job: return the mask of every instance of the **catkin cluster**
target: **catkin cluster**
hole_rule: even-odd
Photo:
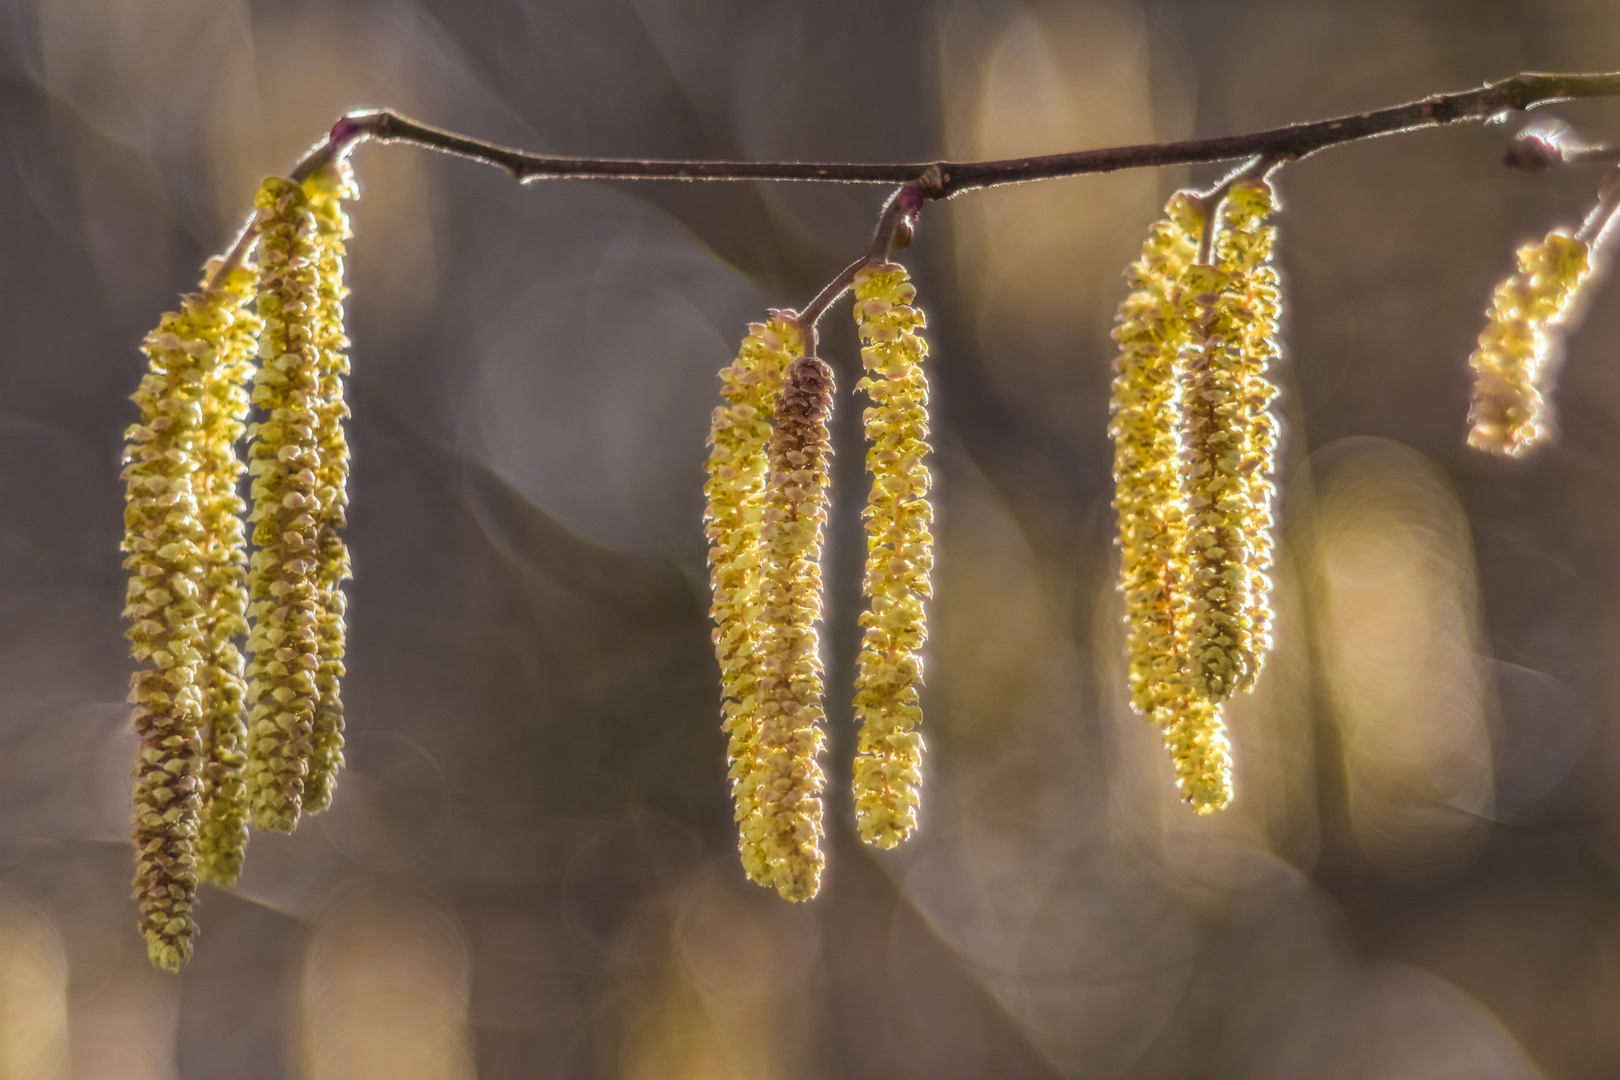
[[[862,839],[879,847],[893,847],[915,829],[923,739],[916,729],[921,720],[918,687],[922,680],[921,647],[925,639],[924,599],[930,595],[929,576],[932,566],[931,506],[929,502],[927,382],[921,365],[928,349],[917,331],[925,325],[923,314],[912,305],[916,293],[904,268],[892,263],[862,269],[855,277],[855,315],[863,345],[861,356],[867,375],[857,384],[873,403],[863,415],[869,445],[866,462],[872,485],[865,516],[868,554],[863,588],[871,603],[859,622],[865,628],[856,681],[855,712],[861,725],[853,775],[857,824]]]
[[[342,660],[342,582],[349,564],[340,539],[347,453],[343,440],[342,242],[349,232],[338,200],[355,194],[346,170],[329,166],[301,185],[272,177],[258,194],[256,260],[225,271],[213,261],[201,292],[188,295],[145,341],[149,369],[134,397],[141,419],[127,430],[125,566],[131,573],[126,606],[132,655],[143,665],[132,678],[133,725],[142,742],[134,771],[136,895],[152,962],[173,971],[189,955],[196,925],[192,915],[198,879],[229,885],[241,870],[250,815],[260,828],[290,829],[300,808],[325,805],[340,754],[342,723],[336,688]],[[252,477],[254,553],[249,558],[239,483],[245,469]],[[252,402],[260,408],[246,467],[236,454]],[[245,633],[254,656],[246,668],[235,640]]]
[[[1243,180],[1232,186],[1213,240],[1213,265],[1195,262],[1205,216],[1202,198],[1184,192],[1173,197],[1129,275],[1134,290],[1120,307],[1115,336],[1122,346],[1113,389],[1116,493],[1133,705],[1162,727],[1182,796],[1202,813],[1224,806],[1231,798],[1231,761],[1219,704],[1236,690],[1251,688],[1270,640],[1269,575],[1272,559],[1272,483],[1278,429],[1269,409],[1276,393],[1267,373],[1277,357],[1278,280],[1270,261],[1275,232],[1264,221],[1275,209],[1274,196],[1264,180]]]
[[[1518,271],[1496,288],[1484,330],[1469,361],[1475,372],[1470,417],[1469,445],[1503,455],[1517,458],[1550,436],[1553,424],[1546,396],[1552,379],[1558,343],[1557,324],[1591,269],[1589,244],[1564,231],[1556,229],[1538,244],[1526,245],[1517,252]]]
[[[822,610],[821,546],[826,521],[832,372],[820,358],[804,355],[800,325],[793,313],[774,313],[770,323],[753,325],[735,363],[720,372],[725,403],[714,411],[706,488],[714,629],[742,860],[750,878],[797,902],[816,895],[823,866],[823,773],[817,760],[825,744],[822,669],[815,626]],[[864,414],[872,488],[865,514],[868,552],[864,589],[872,602],[859,621],[865,630],[855,689],[855,713],[861,724],[853,784],[858,828],[864,841],[890,848],[914,830],[923,743],[917,732],[925,601],[932,562],[927,468],[927,385],[920,365],[927,348],[916,332],[925,324],[904,268],[886,263],[864,267],[854,275],[855,309],[867,374],[858,384],[873,404]]]

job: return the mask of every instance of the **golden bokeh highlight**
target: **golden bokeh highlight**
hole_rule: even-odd
[[[320,919],[307,951],[300,1003],[303,1080],[472,1080],[477,1075],[472,1054],[468,1007],[471,962],[459,927],[446,910],[426,900],[357,892],[337,899]]]
[[[730,887],[731,871],[722,862],[669,893],[653,906],[638,935],[646,951],[647,977],[637,979],[629,999],[620,1044],[621,1075],[627,1080],[797,1080],[810,1074],[805,1066],[814,1017],[803,1008],[805,983],[816,957],[816,935],[802,908],[790,908],[756,894],[740,894]]]
[[[67,1080],[70,1055],[67,1006],[68,968],[63,946],[53,926],[41,916],[0,897],[0,1080]]]
[[[1487,724],[1487,686],[1481,668],[1477,582],[1467,521],[1458,502],[1430,464],[1414,452],[1386,440],[1345,440],[1319,453],[1316,460],[1332,464],[1316,508],[1317,633],[1340,739],[1352,832],[1367,857],[1391,874],[1420,877],[1444,872],[1470,857],[1484,837],[1482,826],[1494,803],[1492,753]]]
[[[1118,270],[1134,256],[1141,228],[1161,200],[1158,177],[1150,171],[1132,171],[985,191],[949,204],[955,228],[957,268],[986,346],[997,350],[985,372],[1016,400],[1044,413],[1058,405],[1048,395],[1059,388],[1072,394],[1074,340],[1094,336],[1112,314]],[[990,28],[973,12],[941,20],[941,70],[950,73],[943,95],[946,152],[952,160],[1000,159],[1151,141],[1156,137],[1147,30],[1138,10],[1113,3],[1020,10],[992,31],[997,35],[989,49],[978,35]]]

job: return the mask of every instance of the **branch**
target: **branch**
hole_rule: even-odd
[[[1580,98],[1620,97],[1620,72],[1584,74],[1523,73],[1470,91],[1434,95],[1416,102],[1375,111],[1236,136],[1146,144],[999,161],[890,164],[747,162],[564,157],[529,153],[427,125],[389,109],[362,110],[346,115],[297,164],[288,177],[297,183],[365,141],[405,143],[458,156],[503,169],[522,183],[545,179],[765,180],[898,184],[928,200],[946,199],[967,191],[1030,181],[1169,165],[1206,163],[1257,157],[1274,164],[1299,160],[1327,147],[1393,133],[1491,118],[1510,110],[1528,110],[1544,104]],[[222,281],[250,247],[257,224],[251,217],[211,281]],[[1562,155],[1556,162],[1544,154],[1531,166],[1614,160],[1612,148],[1596,147]]]
[[[1156,166],[1216,162],[1262,155],[1278,162],[1297,160],[1327,147],[1391,133],[1485,119],[1510,110],[1525,110],[1549,103],[1578,98],[1620,96],[1620,72],[1592,74],[1525,73],[1470,91],[1439,95],[1391,108],[1237,136],[1136,145],[1000,161],[878,164],[707,161],[563,157],[528,153],[426,125],[388,109],[360,111],[344,117],[298,166],[291,178],[297,181],[361,141],[403,142],[461,156],[503,169],[522,182],[546,179],[776,180],[901,184],[922,182],[928,199],[943,199],[968,190],[1029,181]]]

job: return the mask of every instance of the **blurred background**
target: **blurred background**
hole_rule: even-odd
[[[129,760],[117,462],[146,332],[237,229],[261,176],[285,170],[346,109],[381,104],[482,137],[554,153],[881,161],[996,157],[1249,130],[1399,103],[1525,71],[1620,68],[1620,9],[1607,0],[1109,0],[1102,2],[779,0],[10,0],[0,13],[0,1080],[930,1077],[1599,1078],[1620,1072],[1620,561],[1620,294],[1594,289],[1558,392],[1561,443],[1516,463],[1466,450],[1467,356],[1515,247],[1586,213],[1597,173],[1511,173],[1498,161],[1523,118],[1341,147],[1281,172],[1280,261],[1288,290],[1277,646],[1255,691],[1230,708],[1240,795],[1226,813],[1199,819],[1178,803],[1158,737],[1126,706],[1105,413],[1121,274],[1168,194],[1222,169],[1135,171],[969,195],[925,211],[908,260],[931,324],[939,549],[925,707],[929,757],[920,835],[888,854],[858,844],[847,803],[863,501],[858,399],[841,396],[829,571],[829,868],[820,898],[797,907],[745,882],[735,850],[707,615],[700,465],[720,368],[767,306],[799,306],[863,247],[885,188],[778,184],[514,183],[496,171],[402,147],[362,147],[350,271],[354,377],[349,762],[333,807],[288,837],[255,835],[240,886],[202,891],[198,953],[178,978],[149,970],[128,895]],[[857,345],[843,305],[826,320],[823,353],[852,387]],[[1599,140],[1620,138],[1620,101],[1551,109]]]

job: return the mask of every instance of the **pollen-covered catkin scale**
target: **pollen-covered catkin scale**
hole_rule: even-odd
[[[819,564],[827,497],[828,417],[832,407],[833,373],[816,357],[802,357],[789,368],[776,407],[762,520],[761,614],[757,686],[758,746],[765,777],[755,792],[761,833],[757,841],[780,895],[791,901],[807,900],[818,892],[824,859],[821,849],[824,777],[817,760],[825,739],[822,674],[814,624],[820,615],[822,587]]]
[[[1555,230],[1538,244],[1526,245],[1517,252],[1518,271],[1496,287],[1486,326],[1469,361],[1475,372],[1468,441],[1471,446],[1506,456],[1519,457],[1551,435],[1552,425],[1547,396],[1550,392],[1559,341],[1555,326],[1591,269],[1589,245],[1561,230]]]
[[[1182,673],[1172,594],[1185,569],[1183,561],[1184,519],[1178,467],[1180,448],[1179,392],[1175,365],[1189,332],[1178,307],[1183,278],[1196,257],[1204,218],[1203,203],[1194,195],[1183,192],[1171,197],[1164,220],[1153,225],[1139,260],[1126,272],[1133,291],[1119,307],[1114,335],[1120,346],[1112,392],[1110,432],[1114,441],[1115,508],[1117,512],[1132,705],[1147,716],[1175,697]]]
[[[314,407],[319,465],[315,470],[318,501],[316,547],[317,628],[319,660],[316,676],[319,698],[315,708],[309,771],[304,784],[303,810],[314,813],[329,806],[337,772],[343,765],[344,717],[339,684],[344,671],[346,598],[341,584],[351,576],[350,558],[341,531],[346,524],[347,484],[349,453],[342,425],[349,412],[344,399],[344,380],[349,368],[343,318],[345,241],[352,235],[341,200],[359,196],[346,158],[315,172],[302,184],[316,222],[313,237],[318,278],[318,304],[312,325],[318,354],[318,396]]]
[[[229,627],[210,627],[205,612],[203,541],[195,482],[200,448],[206,450],[218,431],[205,416],[204,399],[232,344],[245,293],[236,282],[184,296],[180,313],[167,313],[143,344],[150,366],[134,396],[141,418],[127,430],[122,478],[126,483],[124,567],[131,572],[125,611],[132,656],[144,666],[131,679],[132,724],[140,742],[133,773],[135,872],[134,891],[152,964],[173,971],[189,956],[196,927],[192,914],[197,884],[196,843],[201,795],[201,737],[205,627],[210,641]]]
[[[198,684],[203,702],[201,815],[196,845],[200,879],[222,885],[233,884],[241,869],[247,838],[247,801],[243,770],[246,763],[243,658],[234,639],[247,632],[246,541],[242,516],[246,506],[236,490],[245,466],[236,451],[249,407],[248,384],[254,371],[260,320],[247,308],[256,287],[257,269],[251,265],[234,268],[221,283],[233,320],[222,334],[215,364],[205,381],[196,457],[199,465],[193,479],[198,507],[202,569],[202,669]]]
[[[721,675],[723,728],[729,735],[728,751],[742,864],[752,880],[764,885],[776,884],[765,838],[769,829],[762,806],[772,774],[764,755],[758,703],[761,546],[764,495],[772,417],[786,369],[802,352],[802,336],[793,318],[775,312],[766,324],[752,324],[733,364],[719,371],[725,403],[714,410],[707,470],[705,519],[713,595],[714,644]]]
[[[921,720],[918,687],[923,672],[919,651],[926,637],[924,609],[932,566],[931,506],[926,498],[931,481],[924,460],[928,452],[927,384],[922,365],[927,347],[916,331],[925,325],[922,313],[911,304],[916,293],[903,266],[887,264],[862,268],[855,277],[855,314],[862,342],[862,362],[868,373],[857,385],[873,403],[863,414],[868,442],[867,466],[872,485],[865,516],[868,553],[864,584],[871,606],[859,619],[865,629],[856,682],[855,709],[860,728],[853,783],[858,829],[864,841],[886,849],[905,839],[915,827],[923,741],[916,729]]]
[[[260,340],[261,363],[252,398],[265,417],[250,428],[249,469],[252,481],[253,552],[248,582],[252,607],[247,783],[254,824],[262,830],[291,831],[299,817],[311,752],[319,670],[318,497],[320,376],[315,320],[319,302],[314,235],[316,227],[305,193],[291,181],[273,177],[265,181],[254,202],[260,213],[260,282],[257,307],[264,324]]]

